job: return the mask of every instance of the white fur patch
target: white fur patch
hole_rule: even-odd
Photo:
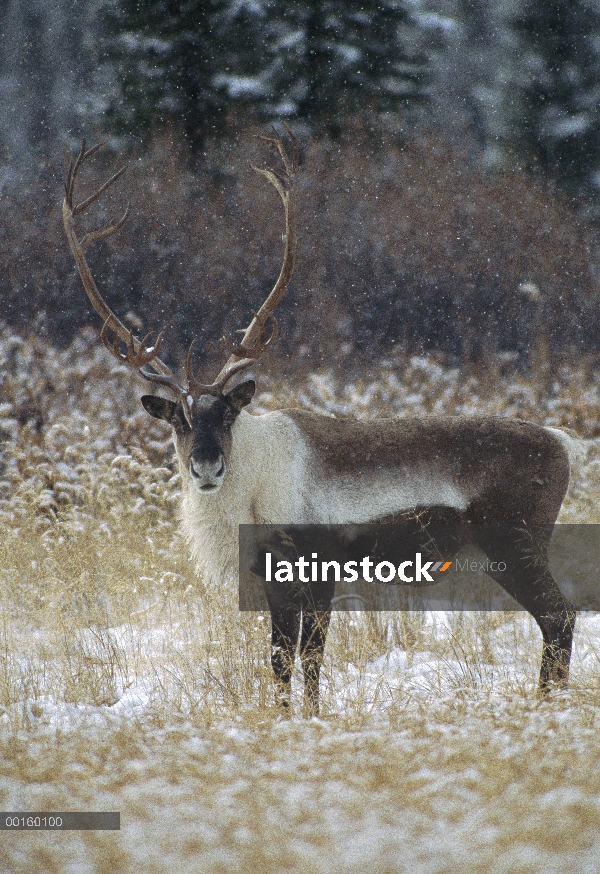
[[[232,429],[232,448],[222,489],[215,493],[201,493],[194,488],[188,470],[183,470],[182,522],[199,569],[209,577],[236,581],[238,565],[238,525],[243,524],[327,523],[334,524],[367,522],[417,506],[444,505],[464,510],[469,502],[469,495],[445,476],[430,469],[399,468],[386,471],[357,471],[327,479],[327,475],[319,474],[320,466],[297,424],[284,413],[278,412],[256,417],[242,410]]]
[[[312,514],[314,522],[335,524],[354,523],[365,523],[418,506],[444,505],[460,510],[465,510],[469,502],[468,494],[441,474],[437,475],[431,470],[417,470],[406,467],[395,471],[369,472],[356,471],[356,475],[339,476],[329,482],[317,483],[312,498]]]
[[[569,433],[565,430],[544,425],[544,429],[554,435],[561,443],[568,453],[569,459],[571,465],[578,465],[584,460],[588,450],[591,441],[580,438],[573,432]]]
[[[183,483],[182,506],[182,524],[199,569],[211,578],[236,578],[238,565],[238,528],[239,524],[294,522],[311,521],[306,518],[304,494],[305,469],[307,449],[300,437],[296,425],[282,413],[272,413],[256,417],[242,410],[232,429],[232,449],[222,487],[218,492],[201,493],[194,487],[183,459],[179,459]]]

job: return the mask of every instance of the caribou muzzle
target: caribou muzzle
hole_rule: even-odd
[[[214,461],[198,461],[193,458],[190,461],[190,474],[195,487],[200,491],[204,493],[216,492],[221,488],[225,475],[226,467],[223,455],[219,454],[218,458]]]

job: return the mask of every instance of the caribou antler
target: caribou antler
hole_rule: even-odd
[[[105,182],[90,196],[78,204],[74,203],[75,188],[80,167],[103,147],[103,142],[87,150],[85,138],[78,156],[70,165],[65,183],[65,197],[63,201],[63,222],[67,238],[78,268],[82,282],[92,305],[104,321],[101,337],[103,343],[116,358],[138,372],[151,382],[158,383],[173,391],[178,397],[183,391],[171,369],[158,358],[163,338],[160,334],[152,347],[146,348],[146,343],[151,335],[147,335],[142,341],[135,337],[111,310],[100,294],[92,275],[84,253],[90,245],[110,237],[124,225],[129,215],[129,206],[120,220],[87,234],[79,240],[75,231],[74,218],[83,213],[103,195],[125,172],[126,167],[122,167]],[[126,344],[126,352],[122,353],[119,348],[119,339]],[[154,368],[154,374],[142,369],[146,364]],[[113,333],[112,343],[109,337],[109,330]]]
[[[274,129],[274,137],[259,137],[275,146],[283,162],[284,171],[254,168],[275,187],[283,202],[285,214],[285,249],[282,267],[274,287],[252,319],[239,344],[231,345],[224,337],[230,356],[212,384],[203,384],[194,376],[192,364],[193,342],[190,347],[185,364],[185,384],[181,385],[169,367],[158,357],[162,344],[162,333],[152,346],[147,347],[151,334],[140,340],[124,325],[108,306],[100,294],[87,263],[84,252],[92,244],[108,238],[122,227],[129,215],[129,206],[121,219],[100,229],[88,233],[79,240],[74,227],[74,218],[84,212],[102,196],[126,171],[124,166],[114,174],[91,195],[79,203],[74,203],[75,186],[81,166],[99,151],[103,144],[99,144],[87,150],[85,139],[77,158],[70,165],[65,183],[65,197],[63,203],[63,220],[66,234],[85,289],[94,308],[104,321],[101,336],[102,341],[117,360],[126,364],[150,382],[166,387],[182,400],[185,415],[191,425],[191,409],[194,401],[203,394],[221,395],[228,381],[236,374],[250,366],[271,348],[278,336],[278,328],[273,312],[280,301],[290,281],[295,261],[296,243],[291,182],[298,165],[298,143],[288,126],[283,124],[292,145],[290,155],[282,138]],[[270,318],[273,324],[272,332],[267,339],[266,325]],[[125,352],[121,351],[119,341],[125,344]],[[154,372],[144,369],[148,364]]]
[[[278,337],[278,327],[273,313],[282,298],[292,276],[296,252],[296,240],[292,180],[298,166],[299,155],[297,140],[287,125],[282,123],[292,145],[291,155],[286,148],[283,139],[273,127],[274,137],[258,137],[275,146],[284,164],[284,172],[267,169],[253,168],[275,187],[283,203],[285,215],[285,248],[283,262],[279,276],[272,290],[257,312],[253,313],[253,319],[243,333],[243,337],[239,344],[232,346],[224,336],[230,356],[213,383],[207,385],[198,382],[193,375],[191,364],[191,348],[186,363],[186,375],[193,395],[204,393],[220,394],[228,381],[237,373],[251,366],[270,349]],[[273,322],[273,329],[270,337],[266,339],[266,324],[270,318]]]

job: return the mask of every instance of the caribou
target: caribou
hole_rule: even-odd
[[[88,197],[76,203],[75,190],[81,168],[103,144],[87,149],[85,142],[67,173],[63,211],[65,233],[87,295],[103,322],[100,338],[115,358],[169,397],[153,393],[140,398],[147,413],[171,425],[182,481],[182,523],[198,567],[210,578],[236,571],[238,527],[242,524],[308,525],[387,522],[413,512],[449,513],[464,522],[472,544],[487,556],[490,568],[508,562],[507,571],[489,574],[534,618],[543,635],[539,691],[542,696],[567,683],[576,613],[558,587],[545,560],[548,539],[566,493],[570,472],[568,438],[534,423],[497,417],[439,417],[366,420],[339,419],[298,409],[285,409],[257,416],[247,411],[257,388],[253,379],[234,380],[273,347],[279,330],[273,313],[289,284],[295,263],[294,178],[298,165],[298,144],[287,125],[284,132],[261,138],[279,155],[280,166],[257,170],[275,189],[283,205],[285,228],[283,263],[277,280],[236,345],[227,343],[229,356],[213,382],[203,384],[194,372],[191,346],[180,377],[160,359],[162,333],[151,343],[149,335],[140,339],[126,327],[101,297],[85,257],[87,247],[116,233],[129,216],[129,206],[121,219],[78,238],[74,220],[102,197],[126,169],[121,168]],[[271,660],[279,707],[289,711],[292,669],[298,645],[304,680],[304,713],[319,714],[319,677],[332,606],[330,592],[307,595],[280,586],[277,592],[267,589],[271,618]],[[547,532],[537,538],[538,561],[526,560],[522,529]],[[490,536],[489,525],[502,524],[502,537]]]

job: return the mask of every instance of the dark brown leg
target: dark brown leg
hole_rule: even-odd
[[[543,641],[542,658],[539,686],[540,695],[545,696],[554,688],[566,688],[568,682],[569,668],[576,614],[570,606],[559,613],[534,616],[542,632]]]
[[[291,678],[299,632],[301,611],[299,606],[289,606],[285,608],[280,608],[272,612],[271,663],[275,675],[276,685],[276,704],[285,712],[290,712]]]
[[[541,630],[543,641],[539,689],[540,695],[545,696],[553,689],[567,687],[576,612],[561,592],[551,574],[547,560],[547,548],[544,538],[549,535],[549,529],[536,540],[536,535],[523,528],[494,532],[491,526],[486,526],[481,535],[475,539],[491,561],[506,562],[507,570],[490,574],[516,601],[532,615]]]

